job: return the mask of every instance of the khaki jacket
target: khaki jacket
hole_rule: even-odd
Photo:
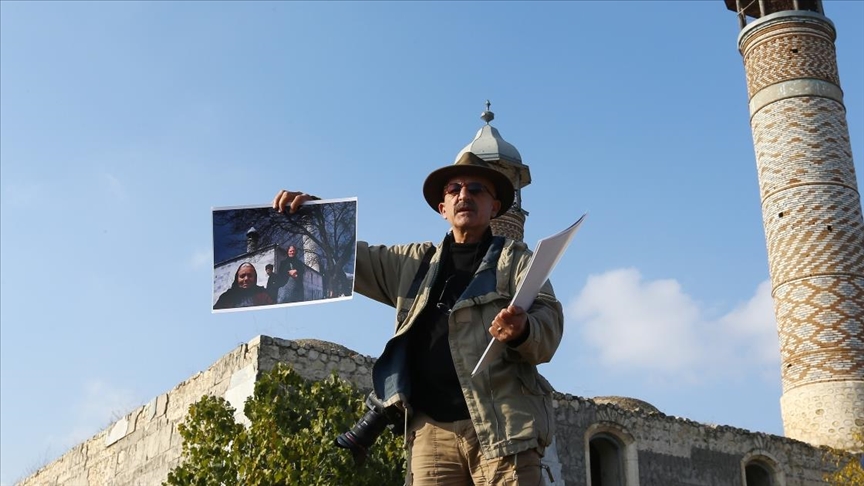
[[[561,340],[563,331],[562,307],[555,297],[550,282],[546,282],[528,313],[529,338],[517,347],[507,347],[501,357],[472,379],[470,374],[492,338],[487,330],[497,313],[509,304],[530,260],[531,252],[524,243],[494,236],[490,247],[467,289],[455,304],[449,318],[449,343],[455,367],[469,411],[485,457],[492,459],[535,448],[542,452],[552,441],[554,434],[554,418],[551,400],[552,387],[538,372],[536,366],[551,359]],[[376,393],[387,405],[401,405],[410,410],[410,386],[406,361],[406,335],[430,298],[429,294],[440,267],[441,243],[437,248],[425,277],[417,290],[416,298],[410,298],[410,288],[425,253],[434,244],[425,243],[391,246],[370,246],[364,242],[358,242],[355,290],[363,295],[396,308],[395,334],[388,342],[373,370],[373,382]]]

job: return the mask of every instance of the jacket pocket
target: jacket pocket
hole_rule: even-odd
[[[540,446],[546,447],[551,443],[554,432],[554,409],[552,403],[552,393],[554,389],[549,382],[532,367],[523,366],[518,369],[517,376],[522,385],[523,393],[533,412],[535,420],[536,433]]]

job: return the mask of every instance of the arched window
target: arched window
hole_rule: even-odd
[[[744,466],[744,486],[780,486],[774,472],[774,468],[770,462],[760,457],[756,457],[748,461]]]
[[[625,486],[624,476],[623,446],[617,438],[603,432],[592,437],[589,442],[590,470],[591,486]]]

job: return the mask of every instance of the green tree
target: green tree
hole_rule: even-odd
[[[289,367],[277,365],[274,369],[262,375],[256,384],[254,394],[245,402],[244,413],[251,423],[248,427],[234,422],[234,410],[224,398],[205,396],[191,406],[186,420],[177,428],[183,439],[181,463],[170,472],[164,486],[211,486],[216,485],[279,486],[402,485],[404,479],[403,440],[386,430],[377,440],[364,464],[357,467],[348,451],[335,447],[334,438],[348,429],[366,412],[363,394],[334,375],[322,381],[306,381]]]

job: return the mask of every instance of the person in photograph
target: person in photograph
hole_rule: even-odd
[[[524,243],[491,234],[490,221],[506,213],[515,199],[515,189],[509,178],[472,153],[466,152],[453,164],[432,171],[423,184],[423,195],[428,204],[451,228],[438,246],[430,242],[387,246],[358,241],[354,287],[357,292],[396,309],[396,330],[373,367],[373,389],[385,417],[407,417],[406,444],[408,451],[406,482],[410,486],[505,484],[517,486],[543,485],[541,456],[555,437],[551,385],[538,373],[537,365],[551,360],[563,336],[563,311],[548,280],[527,310],[509,304],[525,274],[532,254]],[[293,213],[305,202],[319,198],[305,193],[282,190],[274,197],[273,206],[276,211]],[[502,355],[474,378],[469,375],[492,338],[506,345]]]
[[[274,304],[273,300],[268,294],[264,287],[257,285],[257,272],[253,264],[249,262],[243,262],[237,269],[232,286],[219,297],[214,305],[214,309],[223,309]]]
[[[265,264],[265,272],[267,273],[268,277],[266,288],[268,294],[275,303],[277,300],[277,295],[279,286],[279,279],[277,274],[275,273],[273,264]]]
[[[305,265],[300,259],[297,253],[297,249],[294,245],[290,245],[286,251],[287,256],[279,265],[279,277],[280,286],[277,293],[277,303],[287,303],[300,302],[304,300],[304,284],[303,279],[305,271]]]

